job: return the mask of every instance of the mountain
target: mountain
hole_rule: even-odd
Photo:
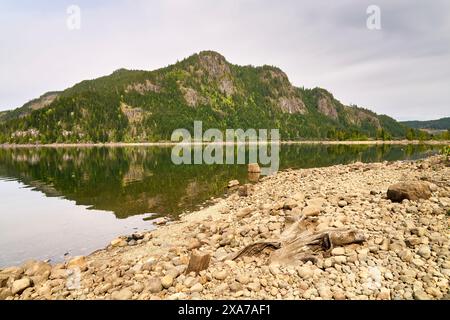
[[[61,92],[51,92],[29,102],[20,108],[0,114],[0,142],[20,143],[85,142],[106,142],[121,141],[128,142],[169,140],[174,129],[185,128],[192,131],[194,120],[202,120],[204,131],[208,128],[279,129],[282,140],[315,139],[361,139],[374,138],[385,139],[406,137],[406,127],[386,115],[378,115],[366,109],[354,106],[345,106],[326,90],[321,88],[307,89],[293,86],[284,72],[274,66],[240,66],[229,63],[221,54],[211,51],[203,51],[167,67],[152,71],[120,69],[107,76],[81,82]]]
[[[60,92],[55,91],[53,92],[48,92],[42,95],[38,98],[32,100],[28,102],[21,107],[14,110],[0,112],[0,121],[5,121],[16,118],[20,118],[25,116],[30,113],[34,110],[38,110],[43,108],[53,102],[60,93]]]
[[[444,117],[446,118],[441,118],[436,120],[422,121],[406,121],[400,122],[403,124],[409,127],[416,129],[420,129],[441,130],[450,130],[450,117]]]

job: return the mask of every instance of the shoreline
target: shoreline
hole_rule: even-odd
[[[99,143],[64,143],[42,144],[0,144],[0,148],[4,149],[21,148],[62,148],[85,147],[151,147],[155,146],[164,147],[174,146],[179,144],[186,145],[198,145],[213,144],[224,145],[237,144],[235,145],[244,144],[257,144],[262,142],[182,142],[184,143],[167,141],[165,142],[143,142],[129,143],[121,142]],[[355,141],[321,140],[306,140],[302,141],[280,141],[280,144],[308,144],[312,145],[316,144],[323,145],[382,145],[386,144],[391,145],[418,145],[422,144],[429,145],[449,145],[450,141],[446,140],[426,140],[422,141],[418,140],[391,140],[387,141],[377,140]],[[263,143],[273,143],[275,142],[270,140]]]
[[[432,156],[423,160],[374,163],[356,163],[318,168],[286,170],[264,178],[254,185],[243,185],[232,194],[201,210],[189,213],[152,231],[137,235],[124,236],[113,240],[108,247],[96,251],[85,257],[73,257],[69,262],[52,265],[41,262],[29,262],[20,267],[11,267],[0,270],[0,299],[257,299],[440,299],[445,296],[450,279],[449,230],[450,190],[450,167],[442,162],[442,156]],[[314,207],[315,213],[307,219],[310,230],[350,227],[363,231],[365,242],[335,248],[329,253],[318,253],[316,262],[269,263],[269,255],[264,252],[257,256],[245,256],[236,260],[229,257],[249,244],[259,241],[278,241],[292,226],[290,219]],[[433,196],[427,200],[394,203],[386,199],[387,187],[406,178],[429,184]],[[192,252],[210,255],[209,267],[198,274],[184,274]],[[73,269],[80,270],[81,287],[67,288],[67,280]],[[426,278],[432,271],[433,281]],[[23,287],[16,291],[20,283]]]

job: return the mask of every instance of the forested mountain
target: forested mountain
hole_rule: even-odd
[[[447,117],[435,120],[423,121],[408,121],[400,122],[403,124],[409,127],[417,129],[424,129],[445,130],[450,130],[450,117]]]
[[[221,55],[212,51],[203,51],[167,67],[152,71],[143,71],[120,69],[105,77],[83,81],[61,92],[50,92],[18,109],[0,114],[0,143],[106,142],[136,142],[169,140],[174,129],[181,128],[192,130],[194,120],[203,120],[203,128],[264,129],[279,128],[282,140],[315,139],[381,139],[402,138],[406,136],[406,127],[386,115],[378,115],[364,108],[343,105],[329,92],[322,88],[306,89],[292,86],[284,72],[274,66],[240,66],[231,64]]]

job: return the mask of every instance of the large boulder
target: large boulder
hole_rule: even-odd
[[[431,197],[431,192],[429,186],[426,182],[417,182],[413,181],[411,182],[403,182],[394,184],[389,187],[387,193],[387,198],[394,202],[400,202],[405,199],[416,201],[420,199],[427,199]]]

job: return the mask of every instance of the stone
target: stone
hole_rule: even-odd
[[[166,289],[171,287],[173,285],[174,279],[171,275],[167,275],[161,278],[161,282],[162,286]]]
[[[295,193],[293,196],[292,194],[292,198],[296,200],[298,202],[304,201],[305,197],[303,192],[299,192]]]
[[[347,206],[347,202],[345,200],[341,200],[338,202],[338,206],[342,208],[343,207]]]
[[[319,206],[307,206],[302,210],[302,214],[305,216],[317,216],[319,215],[321,210]]]
[[[380,245],[380,250],[388,251],[390,247],[390,239],[386,238],[384,238],[382,243]]]
[[[431,299],[430,296],[428,296],[423,290],[417,289],[419,290],[414,290],[414,295],[413,295],[415,300],[429,300]]]
[[[248,166],[248,172],[251,173],[259,173],[261,172],[260,165],[259,167],[258,163],[249,163]]]
[[[412,262],[415,266],[420,267],[425,265],[425,261],[424,261],[421,259],[413,259]]]
[[[238,190],[238,195],[242,197],[246,197],[249,196],[253,188],[253,186],[249,184],[245,184],[245,185],[239,187]]]
[[[238,180],[231,180],[230,182],[229,180],[228,187],[228,188],[232,188],[238,186],[240,184]]]
[[[168,300],[185,300],[187,296],[186,294],[182,292],[178,292],[178,293],[173,294],[168,297]]]
[[[202,284],[201,283],[197,283],[195,284],[190,288],[190,292],[194,293],[197,292],[199,293],[203,291],[203,289],[204,289]]]
[[[420,246],[417,252],[417,254],[426,259],[430,258],[431,256],[431,251],[428,245],[423,245],[421,246]]]
[[[199,239],[195,238],[193,238],[189,240],[188,245],[188,250],[191,250],[200,248],[202,245],[202,244]]]
[[[342,264],[347,262],[347,260],[346,256],[341,255],[339,256],[334,256],[334,262],[337,264]]]
[[[225,270],[220,270],[215,272],[214,271],[213,277],[218,280],[225,280],[227,278],[228,274],[229,273]]]
[[[148,283],[147,284],[148,290],[152,293],[159,293],[163,288],[161,281],[159,278],[154,277],[154,278],[149,279]]]
[[[8,282],[10,278],[11,277],[7,274],[1,274],[0,272],[0,288],[5,287],[9,286],[8,285]]]
[[[14,275],[18,276],[24,273],[24,271],[23,267],[19,267],[16,266],[12,267],[8,267],[0,271],[0,274]]]
[[[381,292],[377,295],[377,299],[384,300],[390,300],[391,298],[391,294],[389,289],[385,288],[381,288],[380,291]]]
[[[415,236],[414,236],[407,238],[405,241],[406,245],[409,247],[413,247],[422,243],[421,239]]]
[[[9,297],[13,296],[13,295],[12,291],[8,288],[0,288],[0,300],[4,300],[8,298]]]
[[[191,276],[187,277],[184,281],[184,286],[186,286],[188,288],[192,287],[192,286],[198,282],[198,279],[194,277],[189,277]]]
[[[317,207],[321,208],[324,204],[326,201],[326,199],[321,197],[316,197],[318,198],[313,198],[306,201],[307,202],[307,206],[316,207]]]
[[[304,279],[307,279],[312,277],[314,273],[312,269],[308,266],[300,266],[302,267],[298,267],[297,270],[299,276]]]
[[[236,213],[236,216],[239,218],[243,218],[250,214],[253,210],[252,208],[248,207],[246,208],[244,208],[240,210]]]
[[[24,274],[31,277],[32,276],[41,275],[47,272],[49,272],[50,273],[52,268],[51,265],[45,262],[39,261],[33,261],[35,260],[25,263],[24,268]]]
[[[69,269],[74,269],[78,268],[81,271],[83,271],[87,270],[87,262],[85,257],[83,256],[78,256],[73,258],[68,262],[67,267]]]
[[[127,246],[127,241],[125,239],[121,238],[117,238],[113,240],[110,243],[111,246],[114,247],[122,247]]]
[[[248,284],[250,282],[250,278],[249,276],[244,274],[241,274],[237,276],[236,280],[240,283],[244,285]]]
[[[311,299],[314,294],[316,290],[317,289],[311,288],[307,289],[303,294],[303,298],[306,299]]]
[[[131,299],[133,295],[131,290],[127,288],[125,288],[118,291],[116,291],[111,294],[111,298],[114,300],[129,300]]]
[[[440,290],[436,288],[432,287],[428,287],[425,291],[432,296],[437,298],[441,298],[442,296],[442,294]]]
[[[429,183],[429,188],[431,192],[435,192],[438,191],[438,187],[437,185],[433,183]]]
[[[345,255],[345,248],[341,247],[335,247],[337,248],[333,248],[331,252],[332,255],[335,256],[341,255]]]
[[[410,249],[404,249],[398,253],[398,255],[403,261],[407,262],[411,262],[413,260],[414,256]]]
[[[22,293],[24,290],[32,286],[32,282],[30,278],[26,277],[23,278],[15,281],[14,281],[11,288],[11,291],[13,295]]]
[[[218,294],[222,294],[228,290],[228,288],[229,288],[227,283],[223,283],[219,284],[219,285],[215,287],[214,292]]]
[[[388,246],[389,250],[393,251],[397,253],[405,249],[406,245],[404,241],[398,240],[391,240],[391,242]]]
[[[426,232],[426,228],[420,227],[416,227],[418,228],[413,228],[410,230],[411,234],[418,235],[416,236],[421,237],[425,236]]]
[[[54,279],[63,279],[67,278],[68,274],[68,270],[64,269],[58,269],[53,267],[49,278],[53,280]]]
[[[391,185],[388,189],[387,194],[387,198],[394,202],[400,202],[406,199],[414,201],[421,199],[428,199],[432,196],[428,185],[426,182],[416,181],[409,181],[407,182],[402,182]]]
[[[145,288],[143,284],[139,282],[137,283],[135,283],[131,288],[132,291],[137,293],[141,293]]]
[[[319,224],[318,224],[316,228],[316,231],[319,232],[323,231],[327,229],[329,229],[329,224],[327,222],[323,222]]]
[[[229,285],[229,289],[233,292],[237,292],[243,289],[243,288],[242,284],[238,283],[240,282],[234,281],[230,284]]]
[[[346,298],[345,294],[341,291],[337,291],[339,292],[334,292],[333,297],[336,300],[345,300]]]
[[[280,274],[280,272],[279,265],[277,264],[270,264],[269,267],[269,271],[272,275],[276,276],[276,275]]]
[[[288,210],[292,210],[294,208],[298,206],[298,204],[296,200],[291,198],[289,199],[287,199],[284,203],[283,208]]]
[[[318,290],[319,295],[322,299],[327,300],[331,300],[333,298],[333,294],[329,287],[324,285],[321,285]]]

